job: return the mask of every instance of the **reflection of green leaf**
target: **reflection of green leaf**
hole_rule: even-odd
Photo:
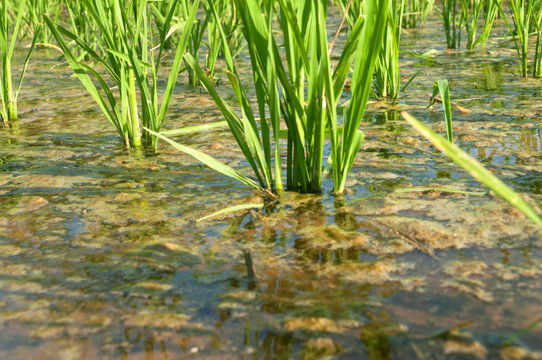
[[[423,187],[416,187],[412,188],[397,188],[392,192],[399,193],[414,192],[437,191],[447,193],[454,193],[470,195],[479,196],[483,196],[488,194],[488,192],[487,191],[477,192],[468,191],[450,188]]]
[[[234,169],[227,165],[223,164],[212,157],[202,152],[183,145],[176,142],[164,136],[145,127],[142,127],[147,131],[152,134],[162,139],[171,144],[174,148],[187,154],[195,158],[208,166],[213,169],[223,174],[238,180],[246,184],[261,190],[263,189],[260,186],[252,180],[241,174]]]
[[[455,337],[460,336],[460,334],[461,330],[472,325],[473,324],[473,320],[467,320],[451,327],[437,332],[429,336],[430,339],[447,339],[451,337]]]
[[[245,209],[262,208],[264,204],[250,203],[248,204],[243,204],[237,205],[222,209],[211,214],[210,214],[198,219],[197,222],[209,219],[210,218],[225,214],[236,211],[245,210]]]
[[[472,176],[485,185],[512,205],[537,224],[542,227],[542,219],[532,207],[518,194],[500,180],[477,161],[471,157],[457,146],[438,135],[406,112],[403,112],[402,115],[417,131],[431,141],[433,145],[443,152]]]
[[[168,130],[164,130],[160,131],[160,134],[171,137],[171,136],[175,136],[186,135],[201,132],[205,130],[209,130],[215,128],[227,128],[228,126],[227,121],[220,121],[212,123],[205,124],[175,129]]]
[[[506,346],[510,345],[521,336],[525,334],[533,329],[537,326],[541,324],[542,324],[542,318],[539,318],[525,327],[506,339],[501,345]]]

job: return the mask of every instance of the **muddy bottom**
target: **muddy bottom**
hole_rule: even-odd
[[[366,139],[352,171],[344,197],[333,196],[331,180],[326,178],[322,195],[285,194],[277,200],[267,200],[263,209],[197,222],[198,218],[230,205],[262,200],[252,190],[220,175],[162,143],[159,155],[127,153],[111,127],[71,73],[46,49],[36,52],[20,96],[20,119],[12,128],[0,131],[0,277],[0,358],[11,359],[363,359],[542,359],[542,230],[505,202],[493,195],[411,130],[398,114],[405,109],[441,133],[445,132],[442,108],[427,109],[434,79],[449,78],[451,88],[456,142],[537,207],[542,199],[542,130],[539,80],[521,80],[509,71],[516,62],[513,51],[491,42],[485,52],[444,51],[445,41],[427,43],[428,33],[413,29],[403,40],[406,50],[422,53],[437,45],[434,61],[405,56],[401,61],[404,80],[423,70],[397,103],[372,101],[362,126]],[[166,129],[222,120],[204,91],[180,86],[176,88]],[[202,150],[248,174],[247,166],[225,129],[178,139],[182,143]],[[483,194],[454,193],[458,190]]]

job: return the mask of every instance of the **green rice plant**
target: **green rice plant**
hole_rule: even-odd
[[[28,29],[32,37],[35,37],[34,33],[40,28],[37,38],[37,42],[43,44],[48,44],[51,40],[51,35],[46,27],[42,27],[43,23],[43,16],[46,15],[57,20],[60,14],[61,8],[61,1],[57,0],[26,0],[26,8],[27,12],[26,21]]]
[[[402,28],[402,21],[405,4],[403,1],[399,6],[399,0],[391,0],[388,12],[388,20],[385,32],[383,44],[377,61],[375,67],[375,82],[374,95],[379,98],[397,99],[399,97],[400,87],[399,56],[399,47]]]
[[[157,76],[161,63],[163,48],[169,33],[170,23],[177,6],[177,1],[170,1],[164,25],[159,34],[158,54],[154,56],[152,21],[147,15],[148,0],[102,0],[98,1],[82,0],[86,10],[96,23],[100,31],[100,47],[107,50],[101,55],[94,51],[90,45],[62,26],[55,24],[46,16],[45,21],[59,44],[71,67],[84,86],[97,103],[105,116],[115,127],[123,139],[127,148],[132,147],[137,148],[141,146],[140,121],[146,127],[158,132],[163,124],[178,74],[199,3],[197,0],[192,4],[185,20],[184,30],[178,45],[161,104],[158,100],[158,83]],[[68,38],[88,53],[97,65],[94,67],[78,60],[70,49],[64,37]],[[143,135],[144,142],[157,150],[156,138],[146,131]],[[98,66],[102,66],[108,76],[100,75]],[[91,79],[90,74],[96,79],[100,87],[100,91]],[[112,81],[113,85],[107,82]]]
[[[272,2],[261,2],[257,0],[235,0],[250,56],[256,101],[254,109],[241,82],[228,46],[224,45],[227,76],[240,107],[241,115],[237,114],[220,95],[192,55],[186,53],[185,58],[211,96],[226,119],[233,135],[256,177],[256,182],[208,156],[157,134],[178,149],[193,156],[214,169],[254,187],[272,192],[280,192],[284,187],[282,163],[285,157],[286,189],[304,192],[320,191],[326,129],[329,134],[331,147],[328,161],[333,169],[334,189],[336,193],[343,193],[346,179],[363,139],[363,135],[358,128],[366,106],[371,88],[373,70],[382,42],[389,1],[367,0],[363,2],[363,17],[358,17],[345,44],[343,51],[332,74],[327,38],[326,20],[327,14],[327,0],[306,0],[295,2],[278,0],[278,8],[274,8]],[[353,61],[354,65],[352,84],[352,98],[343,118],[343,126],[339,128],[337,112],[338,102]],[[283,41],[276,41],[272,20],[278,15]],[[282,128],[287,128],[286,150],[280,140]],[[227,40],[221,25],[217,22],[223,43]],[[278,42],[284,44],[284,58],[279,50]],[[259,113],[259,123],[254,113],[255,110]],[[214,16],[218,16],[216,10],[212,6]]]
[[[483,0],[460,0],[462,10],[461,15],[464,20],[465,28],[467,35],[467,49],[473,49],[474,47],[477,28],[479,18],[482,12],[482,9],[484,2]]]
[[[451,49],[455,49],[460,46],[461,26],[461,19],[460,14],[457,13],[457,0],[441,0],[442,9],[437,9],[439,18],[440,18],[445,30],[446,40],[447,44],[447,48]]]
[[[536,0],[535,2],[533,14],[534,31],[536,31],[536,37],[535,56],[533,64],[533,77],[537,78],[542,76],[542,0]]]
[[[349,29],[352,29],[357,20],[362,14],[362,1],[356,0],[337,0],[338,5],[340,6],[344,16]]]
[[[199,59],[199,52],[202,45],[204,33],[212,16],[211,11],[205,11],[205,16],[202,20],[197,18],[194,23],[190,31],[190,35],[188,39],[187,50],[195,59]],[[183,19],[187,17],[192,5],[192,0],[180,0],[179,13],[179,17]],[[187,67],[189,80],[189,84],[193,86],[198,86],[199,82],[197,77],[191,67]],[[184,28],[183,33],[186,31]]]
[[[217,17],[213,16],[212,10],[208,3],[210,1],[202,3],[208,16],[209,20],[207,26],[207,41],[205,45],[207,49],[207,53],[205,57],[205,69],[209,78],[214,79],[215,67],[222,45],[220,33],[217,24]],[[222,16],[219,16],[218,19],[223,19],[226,14],[224,13],[225,5],[224,7],[225,2],[219,1],[217,5]],[[232,18],[234,16],[225,16],[228,18]]]
[[[235,59],[239,54],[243,47],[242,36],[238,17],[236,11],[235,2],[231,1],[223,1],[207,0],[203,2],[204,11],[209,18],[207,26],[207,40],[205,44],[207,51],[205,58],[205,69],[209,78],[213,79],[215,72],[216,62],[219,56],[224,56],[224,52],[222,49],[222,40],[217,22],[220,21],[220,25],[227,41],[231,56]],[[210,4],[213,4],[218,15],[217,17],[213,16],[212,10]]]
[[[76,37],[80,39],[96,52],[99,51],[99,42],[97,36],[98,31],[96,23],[89,17],[84,4],[81,0],[65,0],[65,5],[68,15],[69,29]],[[90,55],[81,47],[76,46],[76,50],[79,54],[79,58],[83,58],[86,60],[90,60]]]
[[[502,0],[461,0],[461,10],[462,8],[461,16],[467,35],[467,49],[473,49],[477,43],[481,43],[484,48],[490,34],[493,23],[498,12],[498,4]],[[484,18],[482,32],[478,38],[476,36],[479,19],[483,12]]]
[[[477,180],[486,186],[524,214],[527,217],[540,226],[542,226],[542,217],[518,194],[510,188],[489,171],[485,167],[462,150],[457,146],[438,135],[416,119],[404,111],[402,115],[417,131],[433,143],[433,145],[443,152],[453,161],[465,170]]]
[[[430,107],[435,103],[437,99],[437,95],[440,94],[440,98],[442,102],[444,108],[445,118],[447,133],[447,138],[449,142],[453,142],[452,116],[451,109],[451,103],[450,96],[449,87],[447,79],[439,80],[434,82],[433,93],[430,102]]]
[[[363,135],[358,129],[369,97],[371,77],[378,54],[378,50],[381,46],[385,29],[385,19],[388,13],[388,7],[389,1],[363,1],[363,13],[366,17],[354,64],[354,72],[351,84],[352,95],[351,102],[346,111],[342,130],[340,135],[335,125],[336,123],[331,122],[331,157],[333,165],[334,191],[341,194],[344,190],[346,179],[353,165],[354,159],[361,146]],[[339,146],[339,135],[341,139]]]
[[[5,0],[1,0],[0,19],[0,51],[2,59],[2,74],[0,80],[1,107],[0,111],[0,115],[6,127],[9,121],[17,118],[17,100],[23,81],[30,56],[35,46],[36,40],[39,34],[39,27],[35,32],[33,40],[24,62],[21,74],[16,88],[14,89],[12,77],[12,59],[17,39],[20,34],[25,9],[26,1],[21,0],[18,7],[16,8],[15,19],[9,12],[10,8],[9,3]]]
[[[431,12],[434,6],[434,0],[404,0],[400,3],[405,7],[403,15],[402,24],[405,28],[415,28],[421,26],[425,21],[427,17]]]
[[[483,8],[484,12],[484,20],[483,25],[482,32],[478,38],[474,43],[473,47],[480,43],[483,49],[485,48],[490,35],[493,24],[499,12],[499,7],[503,0],[487,0],[484,4]]]
[[[504,10],[501,3],[498,4],[500,13],[501,13],[513,38],[514,43],[520,62],[520,71],[523,78],[527,77],[528,69],[528,47],[530,31],[534,28],[541,29],[542,25],[541,5],[539,0],[509,0],[508,4],[510,8],[512,20],[512,25],[508,17],[509,17]],[[541,63],[538,59],[540,55],[540,39],[538,36],[534,70],[532,76],[536,76],[542,72],[542,70],[536,65]]]

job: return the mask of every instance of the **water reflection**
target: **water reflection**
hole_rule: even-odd
[[[405,123],[400,114],[400,111],[392,110],[388,110],[381,112],[374,113],[367,115],[365,120],[372,123],[376,125],[386,125],[391,126],[388,131],[393,132],[399,132],[405,130],[402,126],[395,123],[396,122],[400,122]]]
[[[294,337],[291,333],[277,333],[269,331],[266,335],[262,342],[262,350],[265,355],[264,359],[288,359],[292,357],[293,351],[293,345],[296,339]]]
[[[518,158],[519,152],[532,152],[534,155],[542,150],[542,137],[540,129],[533,129],[531,130],[508,134],[503,140],[500,139],[492,140],[489,145],[482,146],[470,144],[460,144],[460,147],[476,159],[482,162],[496,166],[509,165],[516,165],[519,163],[532,163],[537,161],[536,156]]]

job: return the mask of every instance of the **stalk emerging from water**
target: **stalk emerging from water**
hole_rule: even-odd
[[[98,1],[82,0],[90,16],[95,22],[101,33],[99,47],[106,50],[100,55],[83,39],[45,17],[45,21],[55,37],[74,72],[97,103],[105,116],[115,127],[125,142],[127,147],[139,148],[143,142],[157,150],[156,137],[147,132],[141,135],[139,121],[144,126],[156,132],[162,127],[181,65],[191,29],[194,23],[199,1],[197,0],[189,7],[182,34],[179,41],[161,105],[159,106],[157,93],[158,89],[157,75],[160,67],[163,50],[171,30],[171,22],[179,0],[169,2],[165,18],[160,18],[158,54],[155,61],[152,44],[153,32],[151,25],[153,19],[147,16],[148,0],[134,0],[127,2],[120,0],[102,0]],[[115,85],[110,86],[103,75],[94,68],[78,60],[68,45],[65,37],[75,42],[77,46],[98,64],[103,67]],[[100,92],[91,79],[90,74],[99,82]]]
[[[0,51],[2,59],[2,76],[0,79],[0,86],[1,104],[0,115],[5,126],[7,126],[8,122],[17,118],[17,100],[23,81],[30,56],[35,46],[37,37],[39,36],[40,29],[38,26],[28,53],[24,62],[22,72],[17,86],[14,91],[12,79],[12,59],[16,41],[21,30],[21,26],[25,10],[26,0],[21,0],[17,9],[17,14],[13,28],[9,27],[13,22],[8,11],[8,4],[6,0],[1,0],[0,19]]]
[[[253,83],[256,95],[255,109],[260,113],[257,118],[239,77],[220,21],[216,21],[222,39],[226,63],[226,74],[241,110],[241,115],[237,114],[218,93],[192,54],[185,54],[185,59],[209,93],[226,119],[234,137],[257,178],[256,183],[211,159],[207,156],[179,144],[174,145],[180,150],[188,153],[218,171],[261,189],[278,192],[285,188],[302,192],[316,192],[321,190],[325,135],[327,130],[331,139],[331,154],[329,160],[333,171],[335,192],[343,193],[347,176],[364,137],[358,127],[366,107],[371,87],[374,66],[381,47],[388,10],[388,1],[366,0],[362,4],[363,15],[356,18],[339,60],[332,73],[326,25],[327,11],[327,0],[307,0],[295,2],[280,0],[276,9],[270,1],[262,3],[257,0],[235,0],[251,60]],[[337,105],[353,61],[354,67],[352,86],[352,98],[341,128],[338,124]],[[283,37],[281,42],[276,40],[272,21],[276,15],[279,19]],[[286,150],[279,140],[285,130],[287,138]],[[279,43],[284,44],[284,59],[279,50]],[[284,169],[286,174],[286,181],[282,178]],[[214,16],[219,16],[213,7]]]
[[[513,28],[509,19],[500,2],[497,5],[502,15],[513,38],[515,47],[520,61],[520,71],[523,78],[527,77],[528,71],[528,45],[530,32],[535,30],[538,32],[535,57],[533,75],[535,77],[542,74],[542,70],[540,66],[541,47],[540,46],[540,33],[542,26],[542,6],[538,0],[509,0],[508,4],[511,9]]]

